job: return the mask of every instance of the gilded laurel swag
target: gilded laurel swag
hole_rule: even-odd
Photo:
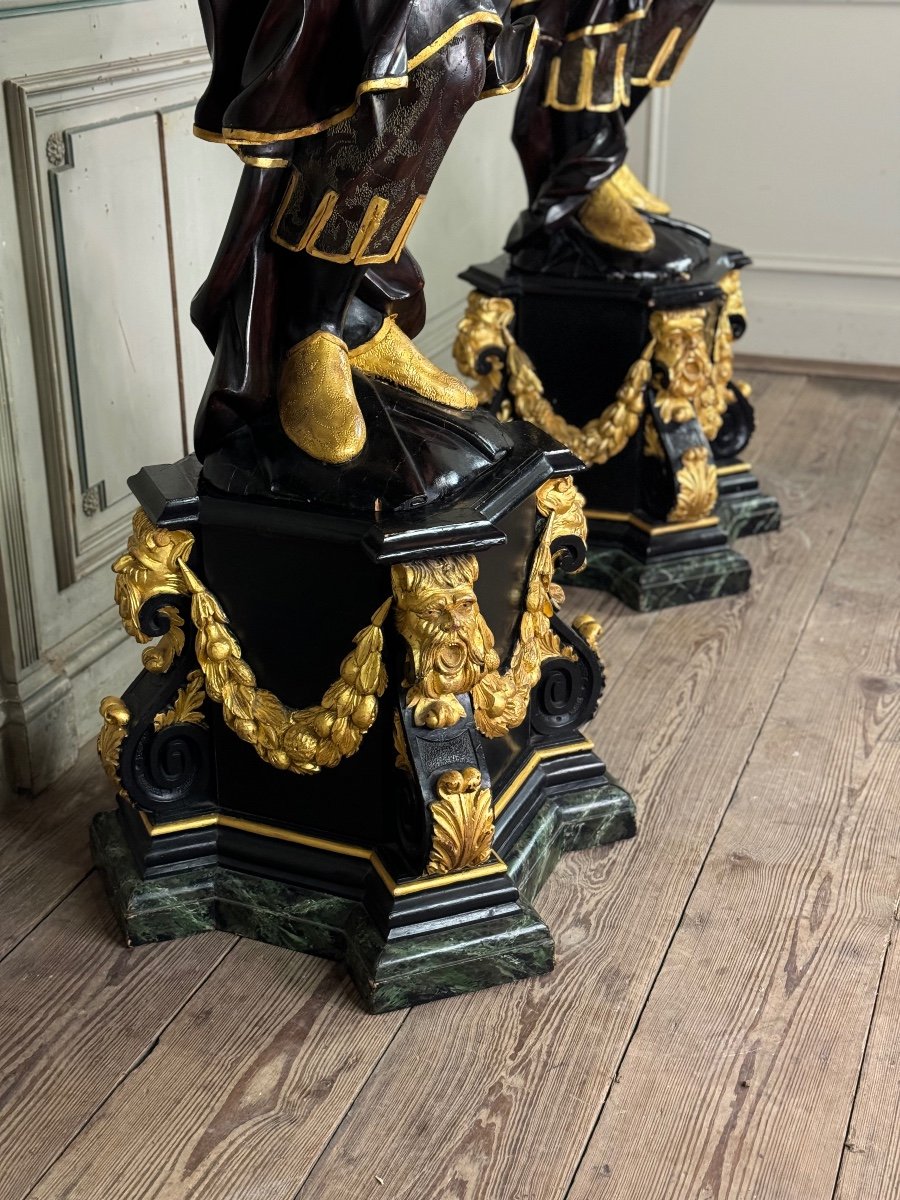
[[[662,421],[680,423],[696,418],[708,440],[713,441],[721,429],[724,411],[736,398],[731,383],[744,395],[750,394],[748,386],[732,379],[734,359],[732,317],[745,315],[738,271],[729,272],[720,283],[724,296],[711,340],[707,308],[655,312],[650,320],[650,341],[628,371],[614,399],[599,416],[580,427],[570,424],[554,409],[528,356],[517,344],[510,330],[516,314],[512,300],[472,292],[454,344],[454,355],[460,372],[472,379],[480,404],[490,404],[503,389],[509,392],[517,417],[528,420],[573,450],[587,465],[600,465],[617,455],[637,432],[644,416],[646,453],[664,456],[647,407],[646,386],[652,381],[656,389],[655,403]]]
[[[481,404],[489,404],[503,386],[504,370],[507,374],[507,388],[513,400],[517,416],[533,423],[570,448],[587,464],[600,464],[619,453],[638,429],[645,405],[645,388],[652,374],[647,350],[630,369],[612,404],[598,417],[580,428],[567,423],[544,395],[543,387],[530,359],[516,343],[510,330],[515,314],[513,303],[509,299],[486,296],[476,291],[469,294],[467,310],[460,324],[453,349],[459,371],[475,381],[475,391]]]
[[[277,768],[300,773],[314,773],[356,752],[377,714],[377,702],[387,683],[382,657],[383,644],[382,625],[391,606],[387,600],[354,639],[353,648],[340,665],[339,677],[326,691],[320,703],[303,709],[292,709],[259,685],[230,629],[221,606],[187,564],[194,540],[190,532],[158,528],[140,508],[135,514],[127,551],[112,567],[116,574],[116,599],[125,629],[141,643],[151,640],[140,627],[140,611],[153,596],[189,596],[195,631],[195,651],[201,674],[192,673],[170,710],[156,717],[156,730],[172,723],[202,721],[202,702],[206,696],[221,705],[226,724],[235,734],[252,745],[262,759]],[[174,606],[164,606],[159,610],[171,620],[158,645],[144,652],[144,666],[151,671],[166,671],[185,644],[183,621]],[[105,723],[101,735],[108,760],[112,760],[126,732],[112,697],[101,705]]]
[[[136,512],[126,553],[115,562],[116,599],[125,629],[140,643],[151,641],[139,623],[144,604],[158,596],[189,597],[197,666],[168,709],[154,718],[155,731],[176,723],[202,723],[205,698],[220,704],[227,726],[274,768],[311,774],[355,754],[373,723],[388,679],[383,660],[383,625],[393,605],[397,627],[408,644],[407,699],[417,724],[431,728],[453,726],[465,713],[457,696],[471,694],[477,727],[486,737],[500,736],[524,721],[531,692],[548,657],[575,657],[551,629],[551,618],[563,599],[562,589],[553,582],[555,541],[587,536],[582,500],[570,476],[546,482],[536,493],[536,504],[543,523],[526,582],[523,613],[508,670],[501,672],[492,632],[481,615],[474,589],[478,574],[477,558],[464,555],[395,566],[392,571],[393,598],[385,601],[353,640],[353,648],[340,665],[339,676],[316,705],[300,709],[287,706],[273,693],[259,685],[217,599],[188,565],[194,538],[189,532],[156,527],[141,509]],[[143,651],[145,669],[159,673],[167,671],[185,646],[184,620],[175,605],[161,605],[159,612],[169,623],[156,645]],[[110,696],[100,706],[104,719],[99,748],[109,775],[117,779],[119,753],[130,719],[122,701]]]

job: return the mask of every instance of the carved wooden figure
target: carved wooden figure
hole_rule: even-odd
[[[586,525],[571,452],[525,421],[503,423],[479,406],[475,394],[422,357],[409,340],[423,318],[422,279],[404,243],[450,139],[470,103],[518,83],[537,39],[533,21],[508,22],[504,6],[477,0],[430,4],[203,0],[214,74],[197,112],[198,133],[230,144],[245,164],[228,229],[192,312],[215,358],[197,422],[196,454],[173,465],[144,467],[130,482],[140,504],[126,552],[113,564],[123,625],[145,648],[142,672],[122,696],[103,700],[100,757],[118,792],[118,810],[95,818],[92,845],[126,936],[135,944],[217,927],[345,961],[369,1007],[384,1010],[546,971],[553,965],[553,937],[529,904],[562,851],[633,835],[634,804],[610,777],[579,728],[594,713],[603,685],[595,621],[563,622],[554,570],[584,565]]]
[[[655,233],[648,217],[669,214],[669,205],[648,191],[625,164],[627,145],[626,126],[651,90],[672,82],[713,0],[525,0],[514,5],[516,12],[534,14],[540,23],[541,38],[534,69],[521,92],[512,135],[528,184],[529,208],[510,238],[511,248],[517,248],[573,220],[596,241],[621,251],[646,252],[655,245]]]
[[[537,13],[542,31],[536,62],[518,102],[513,137],[528,182],[529,204],[510,232],[506,255],[462,274],[475,288],[456,345],[458,367],[476,381],[481,400],[494,411],[531,419],[574,450],[590,468],[581,481],[590,531],[589,565],[582,582],[610,590],[634,608],[654,608],[733,593],[749,587],[749,563],[728,544],[731,537],[778,527],[778,503],[762,493],[749,465],[738,459],[754,428],[748,386],[733,379],[733,342],[747,326],[739,272],[750,261],[742,252],[714,243],[706,231],[671,216],[667,205],[644,188],[626,166],[626,122],[653,88],[670,84],[712,2],[612,0],[528,0],[515,11]]]

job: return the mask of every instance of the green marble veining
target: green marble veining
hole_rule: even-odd
[[[605,785],[574,792],[547,801],[505,857],[510,874],[525,897],[532,902],[554,869],[563,853],[595,847],[631,838],[636,835],[636,819],[633,799],[614,780]]]
[[[723,547],[712,551],[678,556],[644,563],[620,549],[601,549],[589,547],[586,567],[578,576],[568,579],[579,586],[608,591],[636,611],[650,611],[732,595],[749,589],[751,569],[747,560],[732,549]]]
[[[339,960],[346,956],[348,922],[358,906],[349,899],[304,889],[278,881],[220,868],[217,886],[217,913],[218,927],[240,935],[295,950]]]
[[[781,527],[781,508],[776,498],[757,491],[744,496],[721,497],[715,511],[722,526],[730,540],[741,537],[776,531]]]
[[[510,913],[387,942],[377,934],[361,911],[355,925],[351,925],[347,966],[367,1007],[374,1012],[384,1012],[435,999],[444,998],[540,974],[553,969],[554,945],[549,929],[531,909],[521,904]]]
[[[215,912],[215,880],[217,868],[211,866],[194,868],[169,876],[143,879],[137,871],[116,811],[96,814],[91,826],[91,844],[94,862],[102,874],[113,909],[128,944],[133,946],[155,941],[168,940],[217,928]]]
[[[111,902],[130,945],[165,940],[209,929],[220,929],[283,947],[345,962],[367,1009],[384,1012],[540,974],[553,969],[554,943],[549,929],[530,905],[565,851],[595,846],[635,835],[634,802],[613,780],[605,785],[549,798],[504,857],[522,898],[500,909],[471,913],[453,923],[387,939],[377,930],[362,903],[220,866],[198,867],[144,880],[137,871],[117,813],[99,813],[91,830],[95,863],[104,875]]]

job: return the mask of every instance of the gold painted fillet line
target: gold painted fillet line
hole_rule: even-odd
[[[276,157],[254,156],[246,153],[239,147],[233,147],[241,160],[244,164],[256,167],[262,169],[285,168],[291,165],[290,160],[282,157]]]
[[[736,475],[750,472],[752,468],[750,463],[738,463],[722,467],[717,467],[717,473],[720,478],[726,476]]]
[[[662,536],[690,530],[713,527],[719,524],[718,517],[710,516],[693,521],[679,522],[668,525],[661,525],[655,526],[630,513],[585,509],[585,516],[589,519],[609,521],[630,524],[653,536]]]
[[[675,48],[682,33],[682,27],[675,26],[670,31],[652,64],[645,79],[633,81],[644,86],[654,86],[658,78]]]
[[[494,813],[497,817],[505,808],[517,790],[542,762],[547,760],[565,756],[585,750],[593,750],[593,744],[590,740],[585,738],[580,742],[561,747],[548,747],[541,750],[534,751],[530,758],[517,773],[496,799],[494,803]]]
[[[647,8],[641,8],[629,14],[618,21],[586,26],[565,35],[565,41],[574,41],[584,36],[596,36],[618,32],[629,24],[644,18],[648,12]]]
[[[565,40],[574,41],[585,36],[597,36],[618,32],[629,24],[646,17],[649,6],[645,6],[629,14],[617,21],[585,26],[565,35]],[[528,4],[534,4],[538,0],[511,0],[510,11]]]
[[[564,112],[587,111],[597,113],[615,111],[628,104],[629,96],[625,73],[625,65],[628,47],[624,42],[617,48],[614,75],[613,100],[602,105],[592,103],[594,73],[598,52],[595,48],[583,48],[576,99],[570,103],[559,100],[559,91],[561,60],[558,56],[551,61],[548,72],[548,79],[544,102],[545,106]]]
[[[453,883],[463,882],[506,872],[506,864],[493,852],[493,861],[481,866],[446,875],[399,883],[390,875],[375,851],[351,844],[338,842],[224,814],[214,814],[153,825],[144,810],[136,809],[145,828],[151,837],[209,827],[221,826],[369,861],[391,894],[397,896],[408,895]],[[499,815],[509,802],[515,792],[542,761],[559,758],[594,748],[590,739],[535,751],[499,796],[494,806],[495,815]]]
[[[483,12],[475,12],[462,17],[427,47],[411,58],[408,63],[408,69],[413,70],[456,37],[463,28],[476,23],[497,24],[502,26],[503,22],[499,16]]]
[[[507,873],[507,867],[505,862],[492,851],[492,861],[481,866],[441,875],[436,875],[406,883],[397,883],[389,874],[376,854],[372,858],[373,867],[392,895],[399,896],[414,894],[450,884],[473,881],[480,878]]]
[[[153,837],[207,827],[222,826],[332,852],[369,860],[372,852],[366,848],[321,838],[225,814],[212,814],[208,816],[191,818],[154,825],[143,810],[137,809],[146,830]]]
[[[479,100],[511,93],[519,88],[531,71],[535,52],[540,38],[540,26],[535,22],[526,51],[525,64],[523,71],[514,81],[496,88],[486,89],[479,95]],[[490,56],[493,60],[493,49]]]

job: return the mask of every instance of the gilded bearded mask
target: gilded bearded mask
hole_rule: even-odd
[[[400,565],[394,568],[392,574],[398,628],[409,647],[405,685],[410,689],[409,702],[439,701],[472,691],[487,671],[495,671],[499,665],[492,634],[481,614],[473,586],[479,574],[477,559],[470,554]],[[424,704],[420,723],[432,726],[453,723],[463,714],[459,704],[452,704],[446,713]]]

